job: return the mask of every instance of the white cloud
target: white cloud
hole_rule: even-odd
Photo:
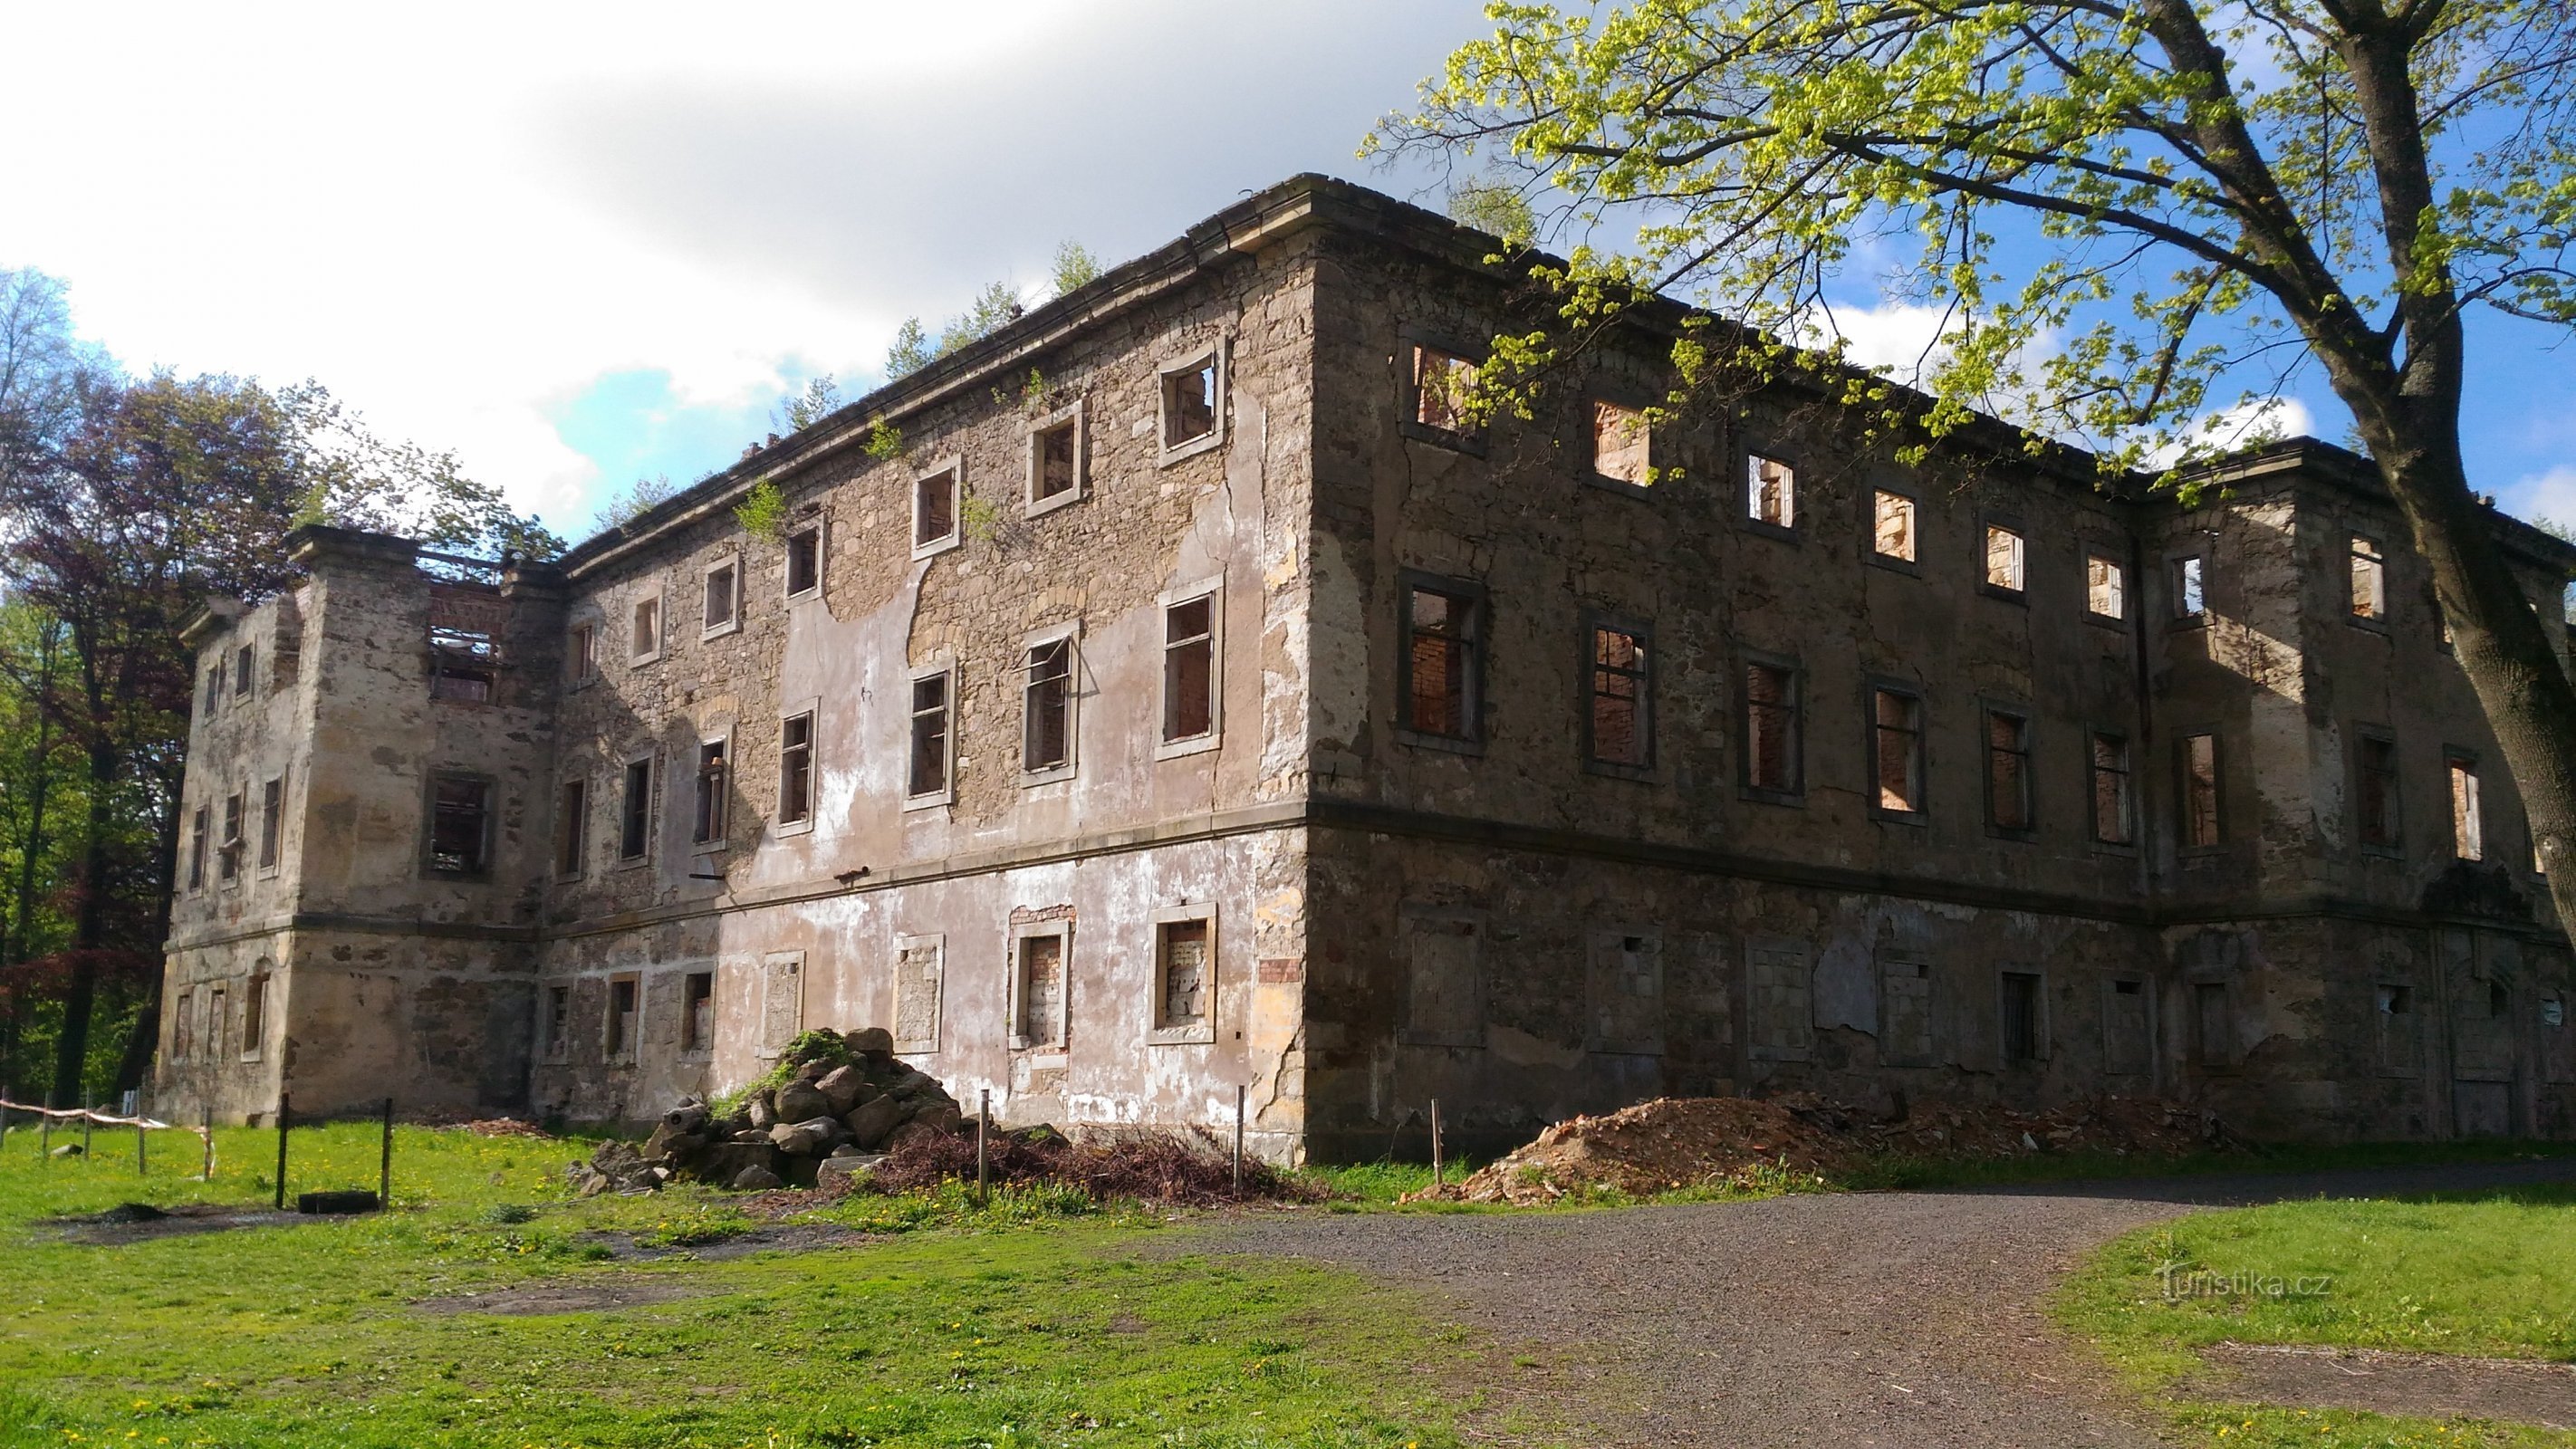
[[[2180,457],[2186,445],[2224,451],[2254,448],[2283,439],[2316,435],[2317,423],[2311,408],[2298,398],[2285,396],[2251,400],[2207,414],[2176,429],[2177,442],[2150,451],[2147,462],[2159,468]]]
[[[2576,465],[2559,464],[2540,472],[2521,477],[2503,491],[2501,501],[2507,511],[2528,521],[2547,519],[2565,523],[2576,523]]]

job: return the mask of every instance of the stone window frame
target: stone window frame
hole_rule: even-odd
[[[775,838],[813,833],[820,810],[820,696],[813,696],[784,705],[779,712],[779,765],[772,811],[770,832]],[[806,812],[802,820],[783,820],[785,780],[785,728],[798,717],[808,721],[805,748],[807,761]]]
[[[2188,722],[2173,730],[2174,751],[2173,764],[2175,796],[2174,839],[2178,857],[2206,857],[2221,854],[2227,849],[2233,804],[2227,778],[2227,756],[2221,728],[2215,723]],[[2190,741],[2206,736],[2211,742],[2213,840],[2207,844],[2193,844],[2191,838],[2192,784],[2191,780]]]
[[[1005,1029],[1010,1051],[1037,1054],[1024,1059],[1031,1070],[1062,1069],[1069,1053],[1073,962],[1073,919],[1063,918],[1015,923],[1008,932],[1005,990]],[[1023,941],[1048,937],[1058,939],[1059,992],[1056,1004],[1054,1041],[1047,1042],[1021,1032],[1025,987],[1022,968]]]
[[[957,790],[958,727],[960,719],[959,670],[955,657],[944,654],[935,656],[930,663],[910,669],[905,676],[903,743],[903,778],[906,792],[901,809],[906,812],[954,806]],[[942,775],[940,789],[917,794],[911,793],[914,742],[912,725],[917,713],[913,707],[914,690],[920,682],[935,677],[945,680]]]
[[[1179,902],[1153,911],[1148,925],[1147,974],[1147,1044],[1153,1046],[1214,1045],[1221,1003],[1222,963],[1220,906],[1216,901]],[[1206,928],[1205,976],[1206,1008],[1200,1022],[1175,1026],[1162,1025],[1164,990],[1164,933],[1169,924],[1204,921]]]
[[[2088,723],[2084,732],[2084,760],[2087,844],[2091,851],[2133,856],[2139,851],[2144,833],[2135,731],[2125,727]],[[2123,801],[2126,810],[2125,839],[2113,840],[2103,838],[2096,781],[2097,768],[2093,756],[2094,745],[2102,738],[2117,741],[2122,761]]]
[[[2370,977],[2374,1052],[2373,1075],[2381,1078],[2414,1079],[2422,1076],[2424,1059],[2422,1014],[2415,1005],[2423,995],[2409,973],[2375,972]],[[2402,1062],[2392,1062],[2386,1049],[2389,1043],[2389,1021],[2395,1018],[2406,1018],[2410,1028],[2405,1044],[2408,1049]],[[2382,1007],[2382,993],[2389,993],[2389,1010]]]
[[[950,453],[914,470],[907,484],[909,557],[916,561],[925,560],[961,547],[965,537],[964,507],[967,496],[967,477],[963,453]],[[924,485],[944,475],[949,479],[949,526],[944,534],[928,539],[922,537],[921,501]]]
[[[1670,444],[1646,416],[1654,406],[1640,390],[1596,380],[1582,395],[1585,456],[1577,473],[1582,483],[1620,496],[1638,499],[1651,499],[1658,484],[1652,479],[1659,466],[1657,460]],[[1603,474],[1598,467],[1597,407],[1604,404],[1638,414],[1646,433],[1648,482],[1636,483]]]
[[[2348,526],[2344,529],[2346,554],[2344,571],[2345,600],[2344,615],[2346,622],[2356,628],[2386,636],[2391,632],[2390,550],[2378,532]],[[2377,568],[2378,594],[2375,614],[2364,615],[2355,610],[2354,565],[2365,558],[2362,550],[2366,544],[2371,551],[2366,557]]]
[[[2050,974],[2044,963],[2015,961],[1996,964],[1992,971],[1991,980],[1995,1035],[1994,1059],[1997,1071],[2042,1071],[2052,1059],[2053,1015],[2050,998]],[[2032,980],[2032,1051],[2028,1057],[2011,1056],[2007,1027],[2007,979],[2019,977]]]
[[[2208,591],[2211,573],[2210,552],[2205,546],[2165,549],[2162,586],[2166,593],[2166,623],[2169,630],[2201,629],[2207,627],[2209,612]],[[2182,583],[2187,570],[2195,565],[2196,569],[2199,609],[2186,612],[2184,605],[2186,593]]]
[[[2490,811],[2484,796],[2481,751],[2447,743],[2443,746],[2445,815],[2447,831],[2447,861],[2482,863],[2494,855]],[[2471,784],[2465,813],[2461,807],[2455,777],[2464,773]],[[2474,842],[2463,841],[2463,814],[2476,837]],[[2462,853],[2462,844],[2475,843],[2477,854]]]
[[[1806,802],[1806,784],[1809,675],[1797,657],[1740,645],[1735,651],[1733,675],[1737,694],[1733,725],[1738,758],[1736,778],[1739,799],[1802,808]],[[1744,686],[1751,667],[1758,665],[1786,673],[1792,690],[1790,744],[1791,788],[1778,789],[1753,783],[1752,704]]]
[[[746,595],[743,555],[739,549],[731,549],[708,560],[699,570],[701,607],[702,611],[700,639],[704,641],[739,633],[743,630]],[[727,618],[721,622],[708,621],[704,606],[712,592],[716,575],[730,569],[730,607]]]
[[[237,1061],[254,1064],[263,1060],[273,1012],[271,998],[276,977],[276,965],[273,959],[262,956],[246,978],[242,998],[242,1034],[237,1050]]]
[[[1736,523],[1754,534],[1792,544],[1803,543],[1810,511],[1804,494],[1805,470],[1803,462],[1793,451],[1774,446],[1771,438],[1749,431],[1739,436],[1734,452],[1734,479],[1729,492]],[[1788,524],[1773,523],[1754,514],[1753,469],[1758,461],[1768,461],[1786,467],[1790,473]]]
[[[2125,633],[2140,600],[2128,549],[2095,535],[2078,539],[2078,551],[2082,566],[2082,616],[2088,624]],[[2118,579],[2121,613],[2108,615],[2097,612],[2092,606],[2091,564],[2097,557],[2111,566]]]
[[[189,860],[184,889],[191,894],[202,892],[207,886],[206,862],[215,847],[212,837],[212,804],[202,799],[197,804],[191,816]]]
[[[425,773],[422,796],[424,808],[420,864],[421,875],[429,879],[462,882],[489,881],[494,875],[503,802],[498,777],[485,771],[451,766],[435,766]],[[484,788],[482,834],[478,868],[467,870],[446,870],[435,866],[438,787],[442,780],[474,781]]]
[[[2356,746],[2352,749],[2348,788],[2353,805],[2352,839],[2357,853],[2371,858],[2404,859],[2407,839],[2402,759],[2393,727],[2364,721],[2354,721],[2348,731]],[[2361,803],[2365,797],[2363,789],[2364,740],[2388,746],[2394,813],[2389,840],[2375,843],[2364,838],[2361,821]]]
[[[1804,1062],[1812,1059],[1816,1032],[1813,1017],[1814,976],[1819,953],[1813,943],[1805,938],[1770,932],[1752,932],[1740,939],[1743,965],[1738,977],[1743,1008],[1741,1029],[1745,1059],[1754,1062]],[[1772,1042],[1761,1039],[1762,1014],[1755,998],[1755,954],[1795,955],[1803,975],[1802,988],[1807,1000],[1807,1011],[1794,1019],[1791,1034],[1796,1040]]]
[[[1919,827],[1929,825],[1932,776],[1932,716],[1929,693],[1922,683],[1894,675],[1868,674],[1861,681],[1862,758],[1868,771],[1865,798],[1870,819]],[[1880,767],[1877,698],[1883,692],[1911,698],[1916,706],[1912,765],[1917,798],[1916,807],[1908,811],[1879,804]]]
[[[553,793],[553,829],[549,838],[550,876],[556,883],[577,881],[587,877],[592,843],[589,826],[592,801],[592,781],[587,772],[576,772],[558,777]],[[577,789],[581,797],[578,810],[567,810],[568,796]]]
[[[717,965],[709,961],[705,970],[684,970],[678,973],[680,980],[678,1058],[684,1061],[704,1061],[712,1059],[715,1037],[719,1028],[716,1004]],[[698,1036],[692,1010],[697,999],[692,993],[700,980],[705,982],[708,1023],[703,1039]]]
[[[219,822],[221,832],[217,852],[219,888],[238,888],[246,875],[241,865],[247,850],[245,832],[248,816],[247,805],[248,793],[246,781],[241,788],[226,794]]]
[[[781,538],[781,601],[790,605],[820,598],[824,591],[830,536],[828,511],[820,505],[811,505],[788,523]],[[792,559],[797,539],[807,534],[813,535],[814,562],[812,583],[802,590],[794,589]]]
[[[1938,1064],[1941,1049],[1938,1038],[1940,979],[1929,952],[1918,947],[1902,946],[1875,950],[1872,963],[1878,999],[1878,1040],[1881,1050],[1878,1066],[1889,1069],[1929,1068]],[[1913,972],[1913,978],[1927,983],[1924,999],[1927,1014],[1925,1051],[1899,1053],[1894,1050],[1894,1021],[1887,981],[1899,968]]]
[[[572,1036],[570,1020],[576,992],[573,982],[548,982],[541,986],[535,1023],[537,1039],[533,1044],[535,1059],[544,1064],[563,1064],[570,1062]]]
[[[1019,648],[1019,685],[1021,733],[1019,783],[1025,788],[1058,783],[1075,778],[1080,760],[1080,731],[1085,664],[1082,623],[1077,619],[1031,631],[1022,637]],[[1065,750],[1062,762],[1036,770],[1028,768],[1028,670],[1031,655],[1039,648],[1059,642],[1067,644],[1067,676],[1065,706]]]
[[[252,703],[257,694],[257,646],[255,642],[245,642],[239,646],[235,656],[231,681],[236,706]]]
[[[1170,673],[1165,654],[1157,660],[1157,670],[1154,760],[1160,761],[1217,750],[1223,744],[1226,574],[1219,572],[1163,590],[1157,597],[1157,617],[1167,630],[1159,648],[1168,650],[1168,622],[1171,609],[1205,598],[1209,601],[1209,727],[1205,733],[1172,740],[1164,739],[1164,723],[1171,718]]]
[[[604,620],[597,608],[593,605],[576,612],[567,622],[565,638],[565,686],[566,691],[586,689],[600,678],[599,651],[605,633]]]
[[[806,1011],[812,1005],[810,993],[809,951],[802,947],[789,947],[764,951],[758,954],[759,974],[757,1025],[755,1055],[758,1060],[774,1061],[784,1057],[787,1047],[805,1030]],[[793,1019],[781,1040],[770,1039],[770,991],[784,978],[795,981]]]
[[[1487,748],[1486,709],[1493,615],[1490,596],[1482,581],[1408,568],[1396,572],[1396,671],[1392,732],[1395,741],[1412,747],[1480,757]],[[1412,696],[1413,630],[1412,598],[1417,590],[1439,594],[1465,603],[1472,630],[1467,639],[1470,656],[1464,684],[1464,734],[1454,736],[1417,730],[1410,725],[1409,702]]]
[[[165,1051],[166,1060],[174,1064],[190,1061],[194,1042],[196,999],[194,985],[177,989],[169,1014]]]
[[[2028,703],[2004,697],[1984,696],[1978,697],[1980,788],[1986,834],[1995,839],[2025,843],[2034,843],[2040,835],[2041,802],[2039,796],[2039,712]],[[2028,824],[2017,827],[2002,825],[1995,790],[1991,722],[1997,715],[2020,721],[2023,765],[2022,791]]]
[[[1089,468],[1090,454],[1086,399],[1080,398],[1028,422],[1024,430],[1027,472],[1022,501],[1022,517],[1031,519],[1087,500],[1091,495]],[[1073,440],[1073,483],[1065,492],[1045,498],[1038,496],[1043,470],[1042,440],[1046,434],[1070,425]]]
[[[649,585],[641,587],[626,601],[625,612],[628,635],[628,664],[631,669],[659,662],[667,652],[670,631],[665,590],[658,579]],[[646,603],[651,604],[655,623],[653,645],[649,650],[637,648],[636,616]]]
[[[262,782],[259,825],[259,843],[255,858],[255,877],[261,879],[275,879],[281,872],[285,853],[289,778],[290,771],[282,768],[278,774]]]
[[[2188,1017],[2185,1043],[2189,1062],[2204,1071],[2233,1075],[2242,1064],[2242,1045],[2235,1027],[2236,989],[2222,969],[2203,967],[2186,972],[2183,984],[2188,997]],[[2219,998],[2227,1029],[2227,1040],[2211,1042],[2204,1031],[2205,1019],[2199,1007],[2202,990],[2215,987],[2220,994]]]
[[[899,968],[904,957],[917,947],[928,945],[936,952],[939,963],[938,978],[938,1000],[931,1011],[932,1034],[927,1037],[896,1037],[895,1049],[906,1056],[930,1056],[939,1054],[945,1024],[946,934],[942,932],[898,933],[893,942],[895,960]],[[890,1012],[892,1019],[889,1030],[900,1024],[900,1011]]]
[[[733,798],[738,772],[738,759],[731,720],[697,731],[691,759],[691,826],[690,853],[693,858],[720,854],[729,851],[734,820]],[[703,838],[698,835],[699,799],[705,772],[705,751],[710,747],[721,747],[719,760],[721,779],[714,804],[714,835]]]
[[[1154,436],[1157,447],[1156,468],[1166,467],[1222,446],[1228,434],[1231,337],[1221,335],[1157,364],[1154,381]],[[1169,380],[1175,374],[1196,372],[1212,367],[1212,423],[1209,432],[1177,444],[1166,442],[1170,435]]]
[[[1489,446],[1490,426],[1462,432],[1420,422],[1419,353],[1424,350],[1455,357],[1480,370],[1490,365],[1491,337],[1471,344],[1459,336],[1417,324],[1407,324],[1398,328],[1399,346],[1397,350],[1398,426],[1399,436],[1471,456],[1484,457]]]
[[[1980,509],[1978,516],[1977,554],[1978,590],[1982,596],[2027,607],[2031,590],[2034,556],[2030,531],[2024,516],[2015,511],[2002,509]],[[2017,586],[1995,583],[1990,576],[1988,550],[1993,536],[1997,531],[2008,535],[2017,543],[2016,563],[2020,578]]]
[[[662,803],[660,799],[663,789],[660,747],[656,745],[623,754],[618,763],[618,846],[617,869],[633,869],[651,865],[659,853],[655,848],[662,819]],[[625,850],[626,826],[630,811],[628,787],[634,767],[640,764],[647,767],[641,797],[644,809],[641,833],[641,850],[632,855]]]
[[[1667,1055],[1668,1039],[1660,1029],[1651,1037],[1621,1037],[1608,1034],[1602,1028],[1597,1002],[1591,995],[1594,956],[1606,946],[1625,953],[1628,941],[1636,941],[1654,961],[1659,1001],[1663,996],[1667,976],[1663,954],[1668,934],[1660,924],[1624,919],[1593,919],[1582,923],[1583,960],[1585,999],[1582,1014],[1582,1048],[1585,1054],[1661,1058]]]
[[[1577,698],[1582,767],[1587,774],[1637,781],[1651,781],[1658,777],[1659,755],[1657,748],[1658,693],[1662,684],[1658,646],[1653,625],[1642,617],[1588,607],[1579,611]],[[1596,634],[1603,629],[1633,635],[1642,642],[1645,658],[1638,698],[1639,729],[1644,738],[1643,763],[1629,764],[1598,758],[1593,738],[1596,677]]]
[[[644,974],[636,970],[610,972],[603,978],[604,994],[600,1041],[601,1061],[604,1066],[632,1068],[640,1065],[640,1043],[645,1033],[647,1006]],[[622,984],[632,989],[632,1028],[620,1035],[618,1022],[617,989]]]
[[[2160,997],[2148,972],[2113,968],[2102,975],[2100,989],[2102,1005],[2099,1011],[2103,1076],[2153,1076],[2157,1070],[2160,1041]],[[2141,1012],[2144,1019],[2145,1068],[2139,1073],[2114,1073],[2110,1067],[2112,1056],[2111,1046],[2112,1004],[2122,994],[2135,994],[2141,998]],[[2136,987],[2133,993],[2123,993],[2119,988],[2124,984]]]
[[[1923,523],[1927,511],[1922,489],[1911,480],[1881,475],[1869,479],[1870,513],[1859,535],[1860,556],[1865,564],[1909,577],[1922,578]],[[1912,529],[1913,559],[1882,553],[1878,548],[1877,505],[1880,494],[1901,498],[1912,504]],[[1745,485],[1750,486],[1749,466]]]

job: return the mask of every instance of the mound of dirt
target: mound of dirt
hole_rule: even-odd
[[[1539,1205],[1588,1191],[1611,1189],[1640,1197],[1678,1189],[1740,1185],[1781,1173],[1826,1179],[1877,1158],[1985,1159],[2078,1149],[2165,1157],[2225,1143],[2214,1115],[2162,1100],[2109,1097],[2042,1112],[2022,1112],[1996,1105],[1929,1101],[1915,1103],[1900,1120],[1883,1121],[1811,1093],[1789,1093],[1771,1099],[1666,1097],[1600,1116],[1581,1116],[1548,1126],[1537,1139],[1464,1180],[1408,1197]]]
[[[1234,1186],[1230,1152],[1208,1132],[1143,1130],[1091,1135],[1077,1142],[1045,1128],[994,1133],[987,1145],[987,1172],[992,1183],[1045,1183],[1075,1188],[1098,1200],[1129,1198],[1164,1204],[1205,1205],[1251,1200],[1306,1201],[1323,1197],[1323,1189],[1247,1156],[1240,1192]],[[866,1190],[895,1192],[934,1187],[947,1180],[974,1181],[977,1155],[971,1132],[961,1136],[926,1136],[894,1146],[888,1158],[859,1180]]]

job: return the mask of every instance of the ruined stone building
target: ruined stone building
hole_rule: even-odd
[[[163,1108],[241,1118],[372,1104],[629,1120],[756,1075],[801,1028],[880,1025],[957,1096],[1025,1122],[1229,1124],[1244,1086],[1254,1142],[1276,1157],[1410,1151],[1433,1101],[1469,1145],[1518,1141],[1547,1120],[1655,1096],[1810,1088],[1865,1103],[1937,1095],[2043,1102],[2108,1089],[2194,1098],[2254,1133],[2381,1136],[2569,1132],[2576,1093],[2569,964],[2515,795],[2394,509],[2357,458],[2306,439],[2242,457],[2199,506],[2101,489],[2088,460],[2036,460],[1973,431],[1909,468],[1786,384],[1704,418],[1652,426],[1678,315],[1641,316],[1548,387],[1538,417],[1464,427],[1453,400],[1511,301],[1487,239],[1372,192],[1309,176],[1283,183],[545,565],[442,559],[396,538],[311,527],[293,542],[303,582],[258,606],[212,605],[187,635],[201,660],[158,1083]],[[2575,550],[2499,515],[2495,526],[2554,633]]]

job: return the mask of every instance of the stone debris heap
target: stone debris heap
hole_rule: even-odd
[[[728,1112],[691,1098],[669,1111],[642,1148],[618,1140],[604,1144],[588,1163],[574,1164],[569,1173],[580,1195],[653,1190],[675,1178],[746,1190],[811,1187],[873,1166],[909,1144],[958,1135],[964,1127],[964,1112],[935,1079],[894,1057],[891,1034],[883,1028],[865,1028],[846,1034],[809,1031],[788,1048],[772,1080],[756,1085]]]

